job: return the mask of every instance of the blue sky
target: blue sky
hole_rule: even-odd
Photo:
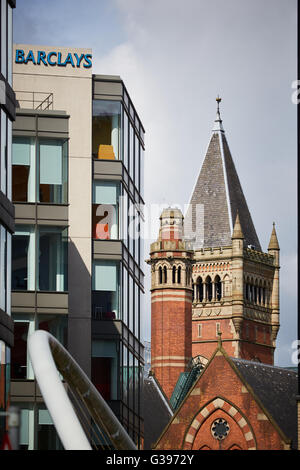
[[[276,364],[291,365],[292,342],[296,339],[297,321],[297,204],[296,196],[297,178],[297,145],[296,106],[292,101],[292,82],[297,79],[296,0],[187,0],[85,0],[18,0],[14,16],[14,42],[31,44],[85,47],[93,49],[93,73],[121,75],[146,129],[145,197],[146,203],[177,204],[187,204],[202,162],[210,136],[216,109],[215,99],[218,94],[222,97],[221,114],[227,138],[262,248],[266,252],[274,220],[281,249],[281,326],[277,341]],[[145,340],[150,338],[149,272],[146,276]],[[158,232],[158,220],[153,222],[152,239]],[[147,258],[150,239],[144,252]]]

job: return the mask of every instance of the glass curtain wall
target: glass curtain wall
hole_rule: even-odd
[[[118,342],[119,351],[117,354],[115,340],[93,342],[92,380],[107,400],[121,399],[122,409],[122,422],[136,443],[141,435],[141,407],[140,402],[143,368],[139,351],[134,350],[140,339],[140,329],[141,288],[137,277],[138,268],[142,269],[143,261],[143,246],[140,234],[142,217],[139,206],[143,192],[143,130],[138,117],[124,88],[124,102],[108,100],[93,100],[92,151],[94,159],[123,160],[123,180],[121,184],[111,181],[93,181],[92,238],[106,240],[120,239],[123,243],[123,261],[119,262],[110,260],[94,260],[92,285],[93,293],[93,318],[99,320],[123,320],[124,329],[136,344],[128,347],[123,335]],[[119,360],[119,372],[117,378],[114,374],[114,365]],[[114,216],[110,217],[109,209],[111,206]],[[117,396],[111,392],[118,389]]]

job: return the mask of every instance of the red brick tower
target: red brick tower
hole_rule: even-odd
[[[180,210],[171,208],[163,211],[160,218],[160,230],[158,240],[151,244],[150,258],[148,262],[151,266],[152,275],[151,286],[151,369],[167,397],[170,398],[181,372],[185,371],[192,356],[192,271],[191,260],[192,252],[187,250],[185,243],[182,239],[182,227],[183,217]]]

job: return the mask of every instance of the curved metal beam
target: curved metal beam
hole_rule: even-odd
[[[77,392],[89,411],[90,415],[97,424],[101,426],[108,436],[116,449],[123,450],[136,450],[136,446],[103,398],[80,367],[65,348],[49,333],[38,329],[28,338],[28,349],[35,375],[45,402],[56,428],[65,449],[70,450],[91,450],[91,446],[82,428],[58,373],[58,370],[64,378],[67,384]]]

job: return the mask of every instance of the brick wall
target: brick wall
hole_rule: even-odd
[[[226,450],[232,449],[255,450],[280,450],[288,447],[276,427],[268,418],[264,410],[260,407],[223,354],[219,352],[213,358],[168,426],[158,441],[155,449],[173,450],[182,449],[188,450],[209,449],[220,449],[220,443],[212,436],[211,425],[216,419],[223,418],[229,425],[229,434],[221,443],[221,449]]]

